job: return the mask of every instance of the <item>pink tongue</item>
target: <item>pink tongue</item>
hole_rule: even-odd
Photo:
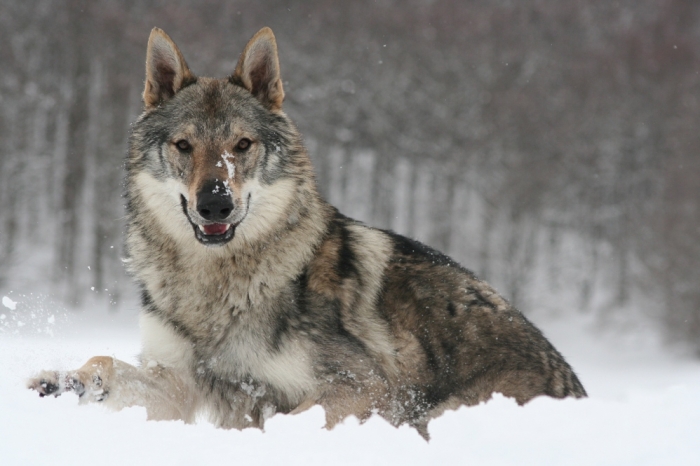
[[[228,225],[226,224],[210,224],[212,225],[207,225],[203,226],[204,232],[207,235],[219,235],[224,234],[227,230]]]

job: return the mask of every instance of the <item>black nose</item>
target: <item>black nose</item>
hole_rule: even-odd
[[[230,192],[221,182],[209,182],[204,185],[197,195],[197,211],[205,220],[214,221],[220,221],[226,219],[231,213],[234,207]]]

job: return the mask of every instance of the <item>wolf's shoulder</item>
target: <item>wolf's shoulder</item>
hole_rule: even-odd
[[[325,234],[309,267],[310,276],[326,283],[338,285],[345,280],[352,279],[364,284],[370,281],[383,281],[382,287],[387,281],[408,278],[412,281],[422,278],[425,283],[443,282],[438,288],[467,283],[482,283],[472,271],[464,267],[447,255],[419,241],[399,234],[393,231],[373,227],[344,215],[333,207]]]

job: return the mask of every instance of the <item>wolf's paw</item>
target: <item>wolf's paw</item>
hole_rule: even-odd
[[[78,394],[80,403],[105,401],[109,393],[108,384],[114,372],[112,357],[93,357],[86,364],[76,371],[65,372],[57,371],[43,371],[36,376],[28,380],[27,387],[37,391],[40,397],[50,395],[59,396],[65,392],[71,391]]]
[[[72,380],[67,373],[56,371],[43,371],[27,381],[27,388],[38,391],[40,398],[49,395],[59,396],[64,392],[72,390]]]

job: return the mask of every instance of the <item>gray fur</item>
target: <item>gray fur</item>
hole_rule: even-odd
[[[193,77],[173,42],[160,30],[153,31],[148,56],[161,61],[147,64],[146,110],[133,127],[127,164],[128,268],[143,292],[141,367],[133,367],[112,358],[95,357],[79,370],[67,373],[44,372],[29,382],[40,394],[59,394],[80,385],[92,398],[116,409],[132,405],[145,405],[151,418],[194,420],[197,412],[208,412],[213,422],[227,428],[263,427],[265,419],[276,412],[298,412],[320,403],[326,410],[328,428],[351,414],[364,421],[375,411],[395,425],[409,423],[427,437],[427,422],[447,409],[477,404],[498,391],[522,404],[539,395],[583,397],[586,393],[569,365],[532,324],[488,285],[450,259],[424,245],[391,232],[374,229],[343,216],[319,197],[309,159],[296,128],[281,109],[283,94],[273,33],[265,28],[250,41],[232,77],[220,80]],[[223,224],[208,223],[198,210],[196,198],[221,183],[234,208]],[[226,224],[230,238],[199,232]],[[217,239],[217,247],[206,245],[209,237]]]

